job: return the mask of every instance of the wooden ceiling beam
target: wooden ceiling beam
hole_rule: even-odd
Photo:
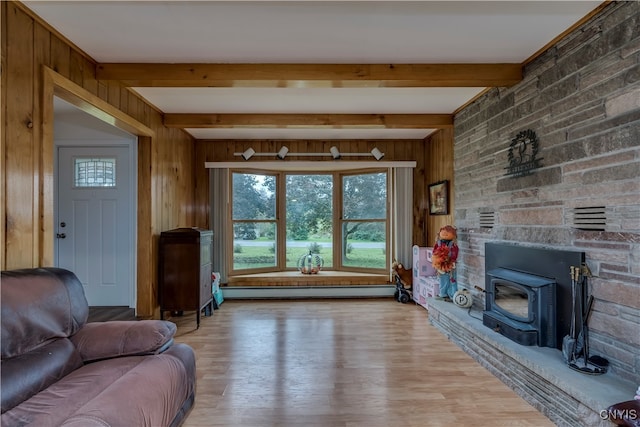
[[[165,127],[180,128],[248,128],[252,127],[271,128],[378,128],[401,129],[431,129],[436,128],[440,129],[453,127],[453,116],[446,114],[164,114],[164,123]]]
[[[500,64],[292,64],[181,64],[153,63],[104,63],[97,66],[97,79],[102,80],[116,80],[130,87],[496,87],[511,86],[521,81],[523,77],[521,64],[504,63]]]

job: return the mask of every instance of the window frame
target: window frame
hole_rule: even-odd
[[[229,277],[251,274],[298,271],[296,267],[286,267],[286,175],[331,175],[333,180],[332,211],[333,232],[332,237],[332,245],[333,265],[323,270],[380,274],[385,274],[389,271],[386,266],[390,265],[391,235],[391,214],[390,169],[383,167],[376,168],[361,168],[344,170],[324,171],[301,171],[252,168],[234,168],[229,170],[230,175],[229,184],[229,198],[227,219],[229,229],[233,231],[235,222],[275,222],[276,226],[275,240],[276,246],[275,267],[262,267],[246,269],[235,269],[233,260],[234,240],[233,233],[225,246],[228,253],[233,254],[227,260]],[[348,176],[374,174],[383,172],[386,176],[386,215],[384,219],[378,220],[367,219],[361,220],[345,220],[349,222],[357,221],[372,222],[385,222],[385,267],[378,269],[348,266],[343,265],[341,244],[342,240],[343,208],[343,177]],[[276,182],[276,220],[252,220],[248,219],[238,220],[233,220],[233,174],[243,174],[275,176]]]
[[[278,250],[279,246],[281,229],[280,219],[284,211],[278,197],[282,184],[282,177],[281,173],[276,171],[249,169],[239,169],[237,170],[230,170],[229,183],[229,192],[228,215],[229,229],[232,230],[230,238],[226,246],[227,252],[232,256],[227,260],[229,275],[231,276],[235,275],[250,274],[266,272],[274,272],[283,271],[280,267],[282,260],[287,254],[281,255],[282,251]],[[233,218],[233,188],[234,174],[273,176],[275,180],[276,195],[275,212],[275,219],[253,219],[245,218],[237,220]],[[234,232],[236,223],[274,223],[276,228],[275,239],[276,248],[275,257],[275,265],[272,267],[263,267],[244,269],[235,269],[233,260],[235,245],[235,239]]]
[[[386,272],[388,268],[375,269],[351,266],[345,266],[343,263],[343,254],[341,250],[336,254],[336,246],[341,247],[343,236],[343,224],[346,222],[385,222],[385,267],[390,265],[390,210],[390,187],[389,170],[384,168],[375,169],[371,169],[363,169],[339,171],[335,172],[339,179],[339,185],[337,191],[334,191],[335,200],[334,201],[334,207],[336,203],[340,212],[334,212],[334,225],[337,229],[338,236],[334,236],[334,267],[337,263],[339,271],[364,273],[375,272]],[[385,210],[386,214],[384,220],[364,219],[344,219],[343,191],[344,187],[344,178],[349,176],[377,174],[375,173],[384,173],[386,177],[386,193]]]

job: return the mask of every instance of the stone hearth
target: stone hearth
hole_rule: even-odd
[[[471,310],[460,308],[450,303],[429,299],[429,322],[487,369],[560,427],[590,426],[609,427],[614,424],[600,418],[601,411],[615,403],[632,399],[637,386],[623,380],[610,372],[600,375],[583,374],[569,369],[564,362],[561,351],[557,349],[531,346],[522,346],[482,325],[482,311],[474,305]]]

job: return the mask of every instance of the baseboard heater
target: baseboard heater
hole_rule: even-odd
[[[256,299],[279,298],[346,298],[379,297],[392,297],[395,291],[395,286],[389,285],[373,285],[369,286],[278,286],[268,287],[264,286],[254,287],[221,287],[222,292],[225,299]]]

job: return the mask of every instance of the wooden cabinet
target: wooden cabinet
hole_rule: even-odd
[[[212,231],[196,228],[179,228],[161,233],[159,244],[159,299],[162,319],[165,311],[180,312],[197,310],[197,327],[199,327],[202,309],[206,309],[208,314],[212,313],[213,304],[212,285]]]

